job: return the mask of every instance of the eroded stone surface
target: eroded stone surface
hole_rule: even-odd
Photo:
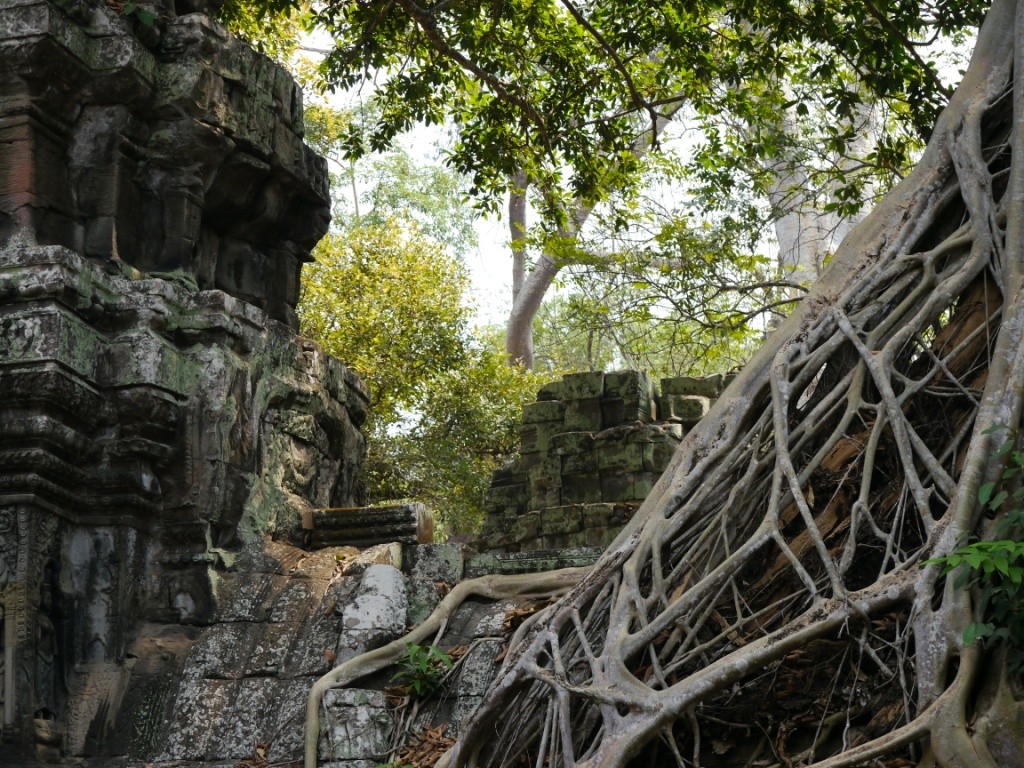
[[[520,429],[520,453],[512,463],[494,472],[486,503],[487,514],[482,534],[474,546],[481,550],[510,552],[608,546],[653,488],[686,431],[702,418],[724,387],[723,376],[663,378],[660,393],[646,373],[637,371],[572,373],[541,388],[536,402],[524,405]]]
[[[384,694],[379,691],[348,688],[328,691],[324,699],[325,721],[325,732],[319,746],[319,757],[323,760],[355,760],[376,759],[383,761],[389,746],[389,740],[395,724]]]
[[[165,0],[153,6],[159,21],[150,27],[98,0],[62,4],[45,0],[4,0],[0,5],[0,237],[0,247],[12,241],[62,245],[88,257],[151,273],[175,273],[204,289],[222,289],[294,327],[300,266],[327,227],[329,206],[325,162],[303,144],[302,95],[290,77],[277,66],[230,36],[191,2]]]
[[[273,581],[266,600],[275,622],[256,616],[250,619],[227,618],[201,629],[186,658],[174,668],[180,682],[154,741],[161,749],[141,755],[166,761],[179,760],[203,763],[251,757],[257,744],[263,744],[269,761],[283,762],[300,758],[306,695],[315,679],[329,670],[342,625],[342,611],[359,588],[361,578],[339,574],[332,550],[306,554],[280,582]],[[328,577],[309,577],[310,571]]]
[[[368,567],[363,574],[353,600],[342,609],[342,623],[343,631],[337,646],[338,659],[341,661],[384,644],[405,632],[408,601],[405,577],[399,569],[391,565],[374,564]]]
[[[262,697],[280,696],[325,670],[340,629],[312,620],[335,574],[335,559],[293,575],[314,508],[354,505],[368,395],[362,382],[294,331],[299,269],[328,223],[326,164],[302,144],[302,97],[286,72],[231,37],[205,14],[216,0],[145,0],[158,22],[149,26],[104,0],[0,0],[0,456],[0,753],[24,764],[82,757],[150,760],[161,754],[216,763],[251,753],[250,740],[279,726],[248,712]],[[295,649],[315,628],[323,645],[309,656]],[[292,588],[287,605],[279,598],[300,577],[307,589]]]

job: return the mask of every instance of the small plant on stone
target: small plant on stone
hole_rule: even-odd
[[[406,653],[398,663],[399,669],[392,678],[392,682],[408,687],[409,691],[419,697],[427,696],[437,690],[449,669],[454,665],[449,655],[435,646],[421,646],[409,641]]]
[[[123,4],[121,13],[126,17],[138,20],[141,24],[147,27],[154,27],[159,17],[150,9],[136,2],[129,1]]]

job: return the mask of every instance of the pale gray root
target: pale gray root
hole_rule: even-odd
[[[985,433],[989,426],[1020,424],[1024,381],[1024,117],[1011,111],[1024,88],[1013,80],[1013,61],[1024,35],[1015,1],[999,0],[989,12],[963,85],[957,90],[917,168],[847,237],[822,280],[733,383],[708,416],[686,437],[665,474],[642,508],[590,573],[532,624],[443,764],[450,767],[618,768],[636,763],[687,766],[799,764],[833,768],[910,760],[921,766],[996,766],[1024,742],[1004,736],[1020,709],[1000,665],[960,638],[979,606],[923,560],[947,553],[986,524],[976,501],[978,488],[1000,472],[992,455],[1006,434]]]
[[[976,503],[978,487],[1000,475],[994,449],[1007,435],[987,431],[992,425],[1020,425],[1024,392],[1024,116],[1015,111],[1024,91],[1024,14],[1014,1],[998,0],[981,31],[972,63],[917,167],[847,238],[819,284],[738,377],[706,418],[686,437],[660,483],[601,560],[539,618],[522,628],[484,702],[438,765],[449,767],[617,768],[637,764],[713,768],[718,765],[812,765],[818,768],[914,762],[921,768],[1024,766],[1020,692],[1008,681],[1005,659],[962,644],[962,628],[980,618],[974,597],[922,561],[945,553],[992,524]],[[404,643],[331,674],[338,684],[391,663],[404,652]],[[314,767],[318,708],[324,685],[311,693],[306,768]],[[433,621],[414,636],[425,639],[441,625]]]
[[[465,601],[473,596],[496,600],[520,596],[543,595],[558,595],[568,590],[588,572],[590,568],[568,568],[539,574],[489,575],[460,582],[443,598],[428,618],[405,635],[381,647],[361,654],[337,666],[314,683],[308,695],[304,735],[304,768],[317,768],[317,748],[320,732],[320,709],[324,695],[328,690],[346,686],[359,679],[396,664],[408,652],[407,643],[421,644],[433,637],[442,633],[448,621]]]

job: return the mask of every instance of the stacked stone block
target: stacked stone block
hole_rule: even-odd
[[[536,401],[525,405],[520,427],[521,451],[514,461],[494,473],[487,501],[487,517],[479,546],[485,550],[517,551],[606,546],[648,495],[667,466],[682,436],[705,415],[724,387],[724,376],[693,377],[685,376],[661,379],[660,392],[646,372],[626,370],[607,373],[589,372],[570,374],[541,388]]]
[[[431,512],[425,505],[418,503],[406,503],[363,507],[322,508],[313,510],[310,543],[312,547],[318,549],[331,546],[353,546],[361,548],[392,542],[403,544],[430,543],[433,539],[433,524]]]

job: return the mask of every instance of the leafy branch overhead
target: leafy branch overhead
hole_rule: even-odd
[[[956,35],[980,20],[982,11],[975,2],[902,3],[892,8],[835,0],[819,0],[804,7],[785,2],[644,2],[620,0],[584,4],[565,0],[512,0],[491,4],[373,0],[359,3],[327,3],[313,11],[313,22],[331,33],[336,45],[324,63],[324,74],[332,87],[344,89],[375,81],[382,110],[379,122],[351,132],[346,149],[354,154],[381,149],[415,124],[454,123],[460,135],[451,159],[455,167],[473,177],[472,192],[492,200],[509,190],[514,173],[523,169],[547,195],[552,215],[566,198],[600,200],[616,185],[635,183],[630,171],[637,140],[657,146],[666,120],[682,109],[708,124],[735,121],[760,128],[746,137],[747,151],[763,158],[777,156],[777,144],[784,139],[776,114],[789,105],[804,115],[822,108],[830,117],[823,126],[828,143],[841,148],[862,100],[882,101],[891,107],[883,149],[872,160],[881,174],[904,168],[915,140],[926,136],[949,92],[922,42],[931,37]],[[736,166],[725,154],[734,148],[723,144],[717,159],[721,167]]]

